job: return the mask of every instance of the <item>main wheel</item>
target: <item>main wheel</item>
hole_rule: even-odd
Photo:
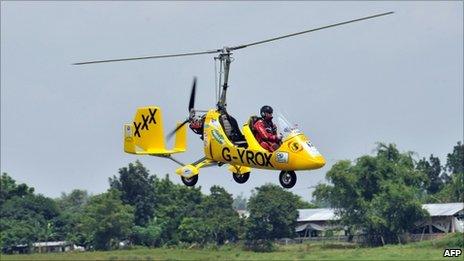
[[[196,175],[189,178],[186,178],[181,176],[181,179],[183,183],[187,186],[193,186],[197,183],[198,179],[198,175]]]
[[[250,172],[247,172],[242,174],[234,173],[233,174],[233,178],[237,183],[242,184],[246,182],[249,178]]]
[[[287,188],[292,188],[296,183],[297,179],[296,175],[294,171],[281,171],[279,176],[279,180],[282,187]]]

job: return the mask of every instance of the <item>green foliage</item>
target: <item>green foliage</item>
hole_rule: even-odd
[[[190,217],[199,216],[198,211],[198,205],[202,202],[203,196],[201,192],[201,187],[187,187],[183,185],[178,185],[171,182],[167,174],[163,179],[155,179],[155,188],[157,200],[155,204],[156,214],[155,212],[155,217],[161,225],[161,231],[160,244],[177,244],[181,239],[177,230],[184,217]]]
[[[203,245],[209,242],[213,242],[220,245],[227,241],[232,241],[238,239],[238,232],[240,225],[240,220],[238,215],[232,207],[233,201],[231,194],[227,193],[224,188],[217,186],[210,187],[211,194],[207,196],[203,196],[199,188],[189,188],[182,185],[174,185],[167,176],[165,178],[156,182],[156,191],[160,193],[157,205],[157,220],[163,223],[162,230],[161,243],[175,244],[179,241],[191,243],[197,243]]]
[[[427,202],[434,203],[457,202],[464,202],[464,146],[459,140],[453,148],[453,152],[448,154],[447,155],[447,162],[445,167],[442,167],[442,169],[449,171],[449,174],[444,173],[442,174],[443,184],[440,190],[435,193],[429,193],[427,196]]]
[[[17,185],[15,180],[12,178],[6,173],[2,173],[0,180],[0,188],[1,186],[0,195],[0,205],[4,205],[2,204],[7,200],[13,197],[23,197],[27,195],[32,195],[34,191],[34,188],[28,187],[25,183]]]
[[[172,183],[167,176],[162,179],[149,175],[148,171],[139,161],[119,170],[119,175],[109,179],[111,188],[108,192],[92,197],[85,190],[75,190],[54,200],[34,194],[34,188],[18,183],[4,172],[0,178],[0,245],[3,252],[10,252],[13,246],[20,244],[30,245],[36,241],[64,240],[91,248],[108,250],[117,245],[119,241],[129,239],[134,244],[152,247],[178,245],[189,247],[220,249],[220,245],[240,239],[246,239],[246,247],[255,251],[274,251],[273,239],[294,236],[298,208],[314,208],[312,204],[278,186],[267,185],[257,188],[248,203],[242,194],[234,199],[223,187],[211,186],[210,195],[203,195],[200,189]],[[420,197],[437,202],[464,202],[463,145],[459,141],[447,158],[446,168],[441,166],[439,159],[431,155],[428,160],[424,158],[415,165],[410,153],[400,153],[393,144],[378,144],[376,155],[359,157],[354,164],[348,161],[339,161],[326,175],[331,184],[319,185],[313,194],[314,201],[320,207],[332,206],[339,209],[343,221],[352,232],[359,230],[371,236],[371,241],[375,244],[396,242],[399,235],[408,230],[414,223],[425,215],[418,201]],[[249,219],[240,219],[235,210],[247,208],[250,212]],[[452,239],[453,244],[462,245],[462,241]],[[446,169],[451,173],[446,177],[441,171]]]
[[[161,235],[163,228],[163,224],[162,224],[156,219],[152,219],[145,227],[139,226],[134,226],[131,237],[133,241],[134,244],[154,247],[159,245],[161,241]]]
[[[463,239],[463,233],[458,234],[451,234],[441,239],[420,242],[403,245],[389,245],[382,247],[362,247],[358,245],[342,242],[307,242],[300,244],[276,245],[273,252],[269,253],[261,253],[249,251],[244,251],[240,245],[230,244],[218,247],[218,246],[193,247],[190,243],[182,246],[184,247],[158,248],[134,247],[129,250],[103,251],[70,252],[62,253],[47,253],[27,255],[2,255],[1,260],[420,260],[451,259],[443,256],[443,252],[445,248],[463,248],[462,244],[455,242]]]
[[[274,239],[294,236],[297,218],[298,217],[297,204],[299,197],[285,190],[278,186],[270,184],[267,184],[257,188],[257,193],[250,198],[248,206],[250,213],[246,226],[247,226],[246,236],[247,244],[252,249],[265,251],[270,249],[268,242]]]
[[[420,189],[425,179],[425,174],[415,169],[411,153],[400,153],[393,144],[378,144],[376,156],[363,156],[357,159],[354,166],[350,161],[339,161],[327,172],[327,178],[332,185],[325,184],[319,185],[313,194],[318,200],[326,200],[336,209],[341,218],[342,223],[348,226],[352,232],[361,230],[370,237],[369,242],[374,245],[398,242],[399,235],[409,230],[415,222],[425,217],[427,213],[422,209],[421,202],[416,198],[420,193]]]
[[[17,185],[14,179],[3,172],[1,179],[2,193],[2,201],[0,205],[0,244],[3,252],[10,252],[14,246],[21,244],[31,245],[33,242],[38,241],[54,240],[58,239],[54,231],[58,223],[59,209],[54,201],[41,195],[33,195],[34,189],[24,184]]]
[[[213,228],[209,226],[209,224],[202,218],[184,217],[178,229],[179,231],[179,236],[183,242],[205,244],[210,240]]]
[[[109,250],[120,241],[127,239],[133,226],[133,207],[129,205],[124,205],[120,198],[120,192],[113,189],[105,193],[92,197],[84,209],[84,215],[82,218],[83,230],[88,235],[96,249]]]
[[[210,189],[210,195],[206,196],[201,204],[199,205],[200,217],[202,217],[205,223],[206,230],[210,230],[212,234],[212,239],[216,244],[221,245],[227,240],[232,241],[236,240],[238,236],[238,227],[240,223],[238,213],[234,210],[232,205],[233,203],[232,195],[228,193],[225,189],[219,186],[212,186]]]
[[[425,191],[429,194],[434,194],[438,192],[442,188],[443,184],[443,180],[440,176],[442,171],[442,169],[439,158],[433,156],[433,153],[427,161],[424,157],[417,163],[416,168],[420,171],[426,174],[426,179],[424,183],[424,187]]]
[[[62,193],[61,197],[55,200],[60,210],[60,215],[57,222],[56,232],[59,238],[75,244],[81,246],[89,244],[91,239],[87,237],[83,230],[83,226],[81,221],[83,217],[84,213],[84,209],[90,199],[88,192],[84,190],[75,189],[70,194]]]
[[[452,177],[448,183],[444,185],[443,189],[431,198],[437,200],[434,202],[441,202],[439,203],[448,202],[464,202],[464,173],[456,173],[450,176]]]
[[[121,192],[121,198],[124,204],[129,204],[135,208],[135,224],[141,226],[145,225],[154,215],[154,211],[156,202],[154,186],[155,177],[149,174],[148,170],[137,160],[134,164],[130,163],[128,168],[126,167],[119,169],[119,177],[114,176],[109,179],[110,187]]]
[[[457,233],[449,234],[437,242],[433,242],[435,243],[435,247],[440,248],[464,248],[464,233],[460,232]]]
[[[299,196],[298,197],[298,202],[297,200],[296,205],[297,209],[306,209],[317,208],[316,204],[308,202],[304,200]]]
[[[44,230],[39,224],[35,224],[29,220],[9,220],[5,218],[0,218],[0,227],[1,231],[0,236],[2,252],[7,253],[11,253],[12,249],[17,245],[30,245],[45,234]]]
[[[460,173],[464,173],[464,144],[461,144],[463,143],[459,141],[458,140],[457,145],[454,146],[453,151],[452,153],[447,154],[447,159],[446,168],[450,173],[455,174]]]
[[[83,208],[88,202],[90,198],[89,194],[86,190],[74,189],[69,194],[63,193],[62,193],[60,198],[56,199],[56,201],[59,207],[62,211],[76,212],[80,212]]]
[[[450,177],[448,181],[441,192],[436,196],[443,202],[464,202],[464,145],[459,140],[454,147],[452,153],[447,154],[447,159],[446,168],[450,173]]]

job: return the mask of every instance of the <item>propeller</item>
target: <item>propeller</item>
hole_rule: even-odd
[[[387,15],[393,14],[395,12],[385,12],[387,13],[382,13],[355,19],[337,23],[329,25],[298,32],[284,35],[272,38],[254,42],[235,46],[231,47],[225,47],[221,49],[216,49],[204,51],[173,54],[158,55],[152,56],[146,56],[126,58],[103,60],[88,61],[84,62],[73,63],[73,65],[80,65],[100,63],[115,62],[150,59],[163,58],[175,57],[188,56],[208,54],[219,53],[224,53],[252,46],[274,41],[303,34],[310,33],[315,31],[322,30],[343,25],[347,24],[361,21],[375,18]]]
[[[197,79],[198,78],[194,77],[189,102],[188,108],[189,114],[188,118],[185,120],[173,130],[170,132],[168,134],[166,138],[167,140],[171,139],[174,134],[186,124],[190,122],[193,118],[195,115],[194,105],[195,103],[196,85]]]

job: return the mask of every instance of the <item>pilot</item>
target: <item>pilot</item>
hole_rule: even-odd
[[[192,131],[197,134],[200,135],[200,139],[204,140],[203,139],[203,134],[204,122],[205,118],[204,115],[200,117],[198,116],[197,116],[192,119],[191,120],[189,126]]]
[[[260,113],[261,117],[255,122],[253,126],[255,137],[258,142],[262,147],[270,152],[275,151],[280,146],[281,140],[281,136],[277,134],[277,129],[276,125],[272,122],[273,114],[273,110],[271,106],[265,105],[260,109]]]

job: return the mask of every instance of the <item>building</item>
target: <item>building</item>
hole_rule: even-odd
[[[416,223],[416,227],[411,232],[412,236],[411,240],[420,240],[424,239],[424,235],[439,234],[454,232],[464,232],[464,203],[445,203],[443,204],[424,204],[423,208],[429,212],[430,218]],[[336,224],[339,219],[335,214],[334,209],[324,208],[320,208],[316,209],[299,209],[299,218],[298,216],[296,231],[301,238],[318,238],[326,236],[344,236],[345,234],[344,228]]]
[[[423,207],[425,209],[429,212],[430,216],[430,220],[425,220],[416,224],[417,228],[415,232],[419,232],[423,234],[441,233],[456,232],[464,232],[464,203],[446,203],[444,204],[424,204]]]
[[[23,245],[18,245],[14,247],[12,253],[40,253],[57,252],[80,251],[84,251],[84,248],[65,241],[50,241],[46,242],[36,242],[31,245],[33,246]]]
[[[334,209],[324,208],[317,208],[315,209],[298,209],[299,215],[297,222],[298,224],[296,228],[296,231],[300,237],[308,237],[312,238],[317,237],[327,236],[325,232],[327,231],[342,230],[334,223],[339,220],[335,214]]]

